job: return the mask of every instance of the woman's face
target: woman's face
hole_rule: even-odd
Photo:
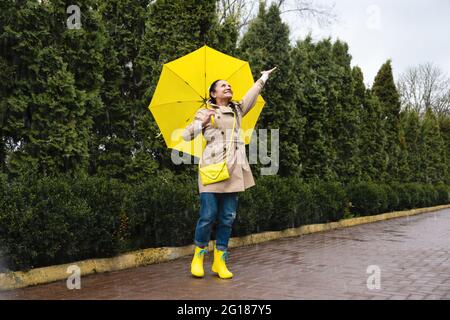
[[[213,97],[220,100],[231,100],[233,95],[233,92],[230,85],[227,81],[223,80],[221,80],[216,83],[215,92],[212,93],[212,97]]]

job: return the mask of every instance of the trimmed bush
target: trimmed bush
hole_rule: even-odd
[[[26,269],[55,264],[59,264],[83,259],[109,257],[128,249],[128,218],[123,207],[123,200],[128,193],[127,186],[117,181],[99,177],[92,178],[80,177],[73,179],[61,176],[38,178],[29,175],[9,184],[2,178],[2,201],[0,205],[0,236],[2,256],[8,266],[12,269]]]
[[[193,242],[195,228],[195,224],[199,216],[199,196],[196,188],[191,187],[196,185],[197,181],[191,180],[187,181],[179,177],[156,177],[145,182],[133,186],[127,201],[127,206],[131,219],[131,235],[133,248],[140,248],[166,246],[176,246],[185,245]]]
[[[406,183],[404,186],[406,190],[406,191],[410,196],[410,201],[406,209],[418,208],[420,203],[424,202],[424,194],[422,189],[420,185],[416,183]]]
[[[314,219],[314,198],[312,193],[312,189],[310,185],[299,181],[301,180],[296,179],[293,183],[293,188],[295,195],[294,201],[297,202],[298,206],[296,209],[296,213],[294,219],[295,227],[299,227],[299,226],[313,223]]]
[[[324,223],[332,221],[337,221],[343,218],[344,210],[348,203],[348,199],[345,191],[339,183],[335,182],[316,182],[311,185],[312,201],[313,199],[312,208],[312,216],[311,223]]]
[[[423,184],[421,185],[422,191],[422,198],[418,206],[421,207],[428,207],[437,204],[437,201],[438,195],[433,185],[429,184]]]
[[[0,271],[11,270],[22,270],[92,258],[110,257],[125,251],[151,247],[188,245],[193,243],[195,228],[199,215],[199,196],[197,188],[197,177],[177,176],[165,170],[148,180],[130,185],[110,178],[98,176],[92,177],[81,176],[73,178],[64,176],[40,178],[30,173],[9,182],[5,175],[0,175]],[[232,236],[241,236],[264,231],[281,230],[307,224],[322,223],[341,220],[345,211],[346,217],[375,214],[395,210],[403,210],[421,206],[428,206],[450,203],[450,188],[443,184],[436,185],[412,183],[381,184],[361,182],[348,185],[344,188],[340,183],[319,181],[306,183],[295,177],[261,176],[254,187],[239,195],[238,210]],[[215,238],[214,231],[211,238]]]
[[[367,215],[371,215],[379,213],[386,209],[388,206],[388,199],[386,193],[386,189],[379,185],[372,183],[358,183],[349,185],[346,189],[349,200],[352,204],[351,211],[352,214],[364,216]]]
[[[386,195],[387,202],[385,208],[380,208],[380,212],[391,212],[397,210],[399,207],[400,199],[398,194],[393,187],[392,187],[387,184],[380,184],[380,186],[384,191]]]
[[[270,230],[271,223],[276,218],[278,209],[275,207],[273,194],[276,192],[273,188],[277,188],[276,183],[271,176],[262,176],[257,180],[256,185],[244,193],[239,194],[239,202],[238,211],[234,225],[234,231],[233,235],[245,235],[256,232],[261,232]],[[244,226],[240,226],[241,221]]]
[[[91,253],[84,255],[90,257],[104,257],[111,256],[125,250],[129,247],[130,237],[130,219],[124,202],[130,191],[130,186],[117,180],[106,177],[79,177],[71,181],[72,189],[75,196],[85,200],[92,213],[94,218],[87,231],[86,237],[90,239],[82,251]]]
[[[437,195],[436,204],[440,205],[442,204],[446,204],[450,202],[450,191],[449,187],[444,184],[439,184],[435,186],[435,191],[436,189]]]
[[[408,192],[408,190],[404,184],[394,183],[392,185],[391,183],[391,188],[397,195],[399,200],[398,205],[394,210],[403,210],[411,208],[411,198],[413,195]]]
[[[262,176],[257,181],[256,186],[239,195],[239,205],[237,217],[234,226],[234,236],[241,236],[258,232],[280,230],[296,227],[313,221],[312,198],[310,190],[308,185],[295,178],[283,178],[271,176]]]
[[[59,264],[86,257],[84,250],[90,241],[89,233],[94,222],[95,217],[84,199],[77,198],[71,190],[70,184],[62,179],[45,177],[37,180],[30,179],[14,182],[10,185],[6,184],[6,194],[4,180],[2,190],[2,200],[0,218],[0,239],[3,258],[8,266],[16,270],[21,269],[26,269],[53,264]]]
[[[268,221],[266,230],[281,230],[294,227],[295,217],[297,211],[298,203],[293,186],[294,178],[290,179],[277,177],[278,176],[265,176],[259,182],[263,184],[270,197],[270,201],[274,210],[273,210],[270,221]]]

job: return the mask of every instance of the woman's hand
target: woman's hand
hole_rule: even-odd
[[[277,67],[273,67],[275,68],[269,70],[263,71],[261,73],[262,75],[266,74],[270,75]]]
[[[202,122],[202,127],[205,127],[209,122],[211,118],[211,116],[214,116],[215,115],[215,111],[211,109],[208,109],[206,112],[205,116]]]
[[[260,73],[262,74],[261,78],[265,83],[269,77],[269,75],[278,67],[275,67],[269,70],[263,71]]]

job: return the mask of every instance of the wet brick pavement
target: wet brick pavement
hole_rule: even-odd
[[[68,290],[64,281],[0,293],[0,299],[275,299],[450,299],[450,208],[440,211],[319,233],[278,240],[252,246],[230,249],[229,269],[236,275],[232,280],[220,280],[210,271],[212,252],[205,257],[205,277],[201,279],[192,278],[189,271],[191,256],[164,263],[151,265],[144,267],[82,277],[80,290]],[[368,289],[367,282],[371,274],[367,273],[368,266],[377,266],[380,271],[380,289]]]

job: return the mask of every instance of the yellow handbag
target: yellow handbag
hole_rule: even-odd
[[[208,165],[200,168],[201,161],[201,157],[199,164],[199,171],[201,179],[203,185],[207,185],[219,182],[230,178],[226,163],[233,139],[231,138],[227,153],[225,160],[219,163],[215,164]],[[234,113],[234,122],[232,132],[234,135],[234,131],[236,122],[236,117]]]

